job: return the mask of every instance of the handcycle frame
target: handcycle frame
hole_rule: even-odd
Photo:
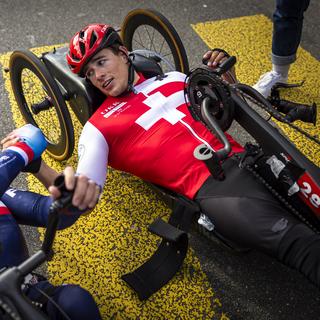
[[[298,181],[300,186],[307,184],[312,187],[312,193],[304,193],[300,191],[300,197],[313,214],[313,225],[320,231],[318,219],[320,215],[319,208],[312,208],[310,195],[315,194],[320,195],[320,169],[307,158],[284,136],[277,129],[264,119],[241,98],[234,87],[230,86],[229,94],[235,105],[234,119],[257,141],[266,155],[281,154],[294,162],[303,172]],[[14,53],[10,63],[11,77],[17,76],[13,69],[18,57],[30,62],[31,66],[37,66],[37,75],[41,74],[60,96],[56,101],[57,107],[60,111],[65,108],[65,100],[69,101],[73,110],[81,124],[84,124],[99,105],[104,97],[85,80],[71,73],[65,61],[65,55],[68,49],[64,47],[43,54],[39,59],[29,52],[21,51]],[[0,294],[5,290],[1,286],[1,280],[5,277],[13,279],[11,291],[13,292],[12,299],[19,297],[18,310],[24,314],[32,314],[31,319],[46,319],[45,314],[38,315],[39,311],[34,309],[25,298],[21,298],[17,284],[17,280],[43,262],[48,259],[55,233],[55,226],[57,222],[53,221],[47,229],[44,243],[41,250],[18,267],[9,268],[0,274]],[[224,145],[219,157],[223,161],[228,155],[230,148],[228,141],[216,120],[211,114],[208,99],[204,99],[202,108],[207,116],[206,124],[218,137]],[[158,56],[145,57],[144,52],[136,51],[133,57],[136,68],[149,73],[149,77],[161,74],[162,71],[158,64]],[[175,201],[182,201],[187,205],[198,207],[194,202],[161,187],[155,186],[165,196]],[[56,159],[62,160],[68,157],[74,148],[71,142],[67,151],[57,156],[53,154]],[[180,71],[188,73],[188,65],[183,57],[180,62]],[[63,119],[63,123],[73,135],[72,121]],[[21,100],[17,99],[20,109],[26,111]],[[249,87],[242,86],[255,97],[254,91]],[[59,116],[63,118],[63,116],[70,117],[64,110]],[[182,52],[186,53],[181,43]],[[124,31],[129,26],[125,24]],[[153,19],[146,15],[147,19]],[[49,106],[43,105],[44,109]],[[228,246],[231,243],[227,241]]]
[[[319,224],[320,210],[312,201],[312,196],[320,197],[320,169],[298,150],[293,143],[286,138],[280,131],[263,118],[240,97],[236,90],[236,85],[229,87],[231,98],[235,105],[234,120],[256,140],[265,155],[281,155],[293,162],[303,173],[299,176],[298,183],[302,188],[299,192],[299,197],[307,205],[307,210],[311,211],[310,216],[317,229],[320,230]],[[85,80],[73,74],[68,68],[65,57],[68,48],[64,47],[43,54],[39,60],[28,51],[14,52],[10,61],[11,80],[14,85],[16,58],[22,57],[27,60],[33,61],[39,67],[40,73],[44,70],[43,77],[56,86],[56,90],[63,97],[57,100],[57,109],[62,110],[66,109],[65,100],[69,101],[73,110],[82,125],[84,124],[103,100],[101,93]],[[180,39],[173,27],[162,15],[152,10],[137,9],[129,13],[123,25],[122,36],[125,40],[125,44],[132,50],[132,44],[127,42],[132,40],[132,34],[141,21],[135,18],[140,15],[147,19],[142,21],[152,24],[161,22],[159,27],[169,29],[169,37],[175,44],[179,44],[179,52],[175,56],[182,57],[175,66],[178,70],[188,73],[188,67],[184,48]],[[147,78],[162,73],[157,54],[145,57],[140,50],[133,55],[134,64],[137,69],[149,74]],[[228,150],[228,143],[219,125],[209,113],[207,126],[215,132],[224,145],[224,150]],[[70,143],[67,150],[62,154],[58,155],[53,154],[56,159],[63,160],[69,156],[73,149],[73,139],[69,139]],[[63,119],[63,124],[67,128],[73,137],[73,127],[70,119]],[[170,191],[160,188],[161,192],[172,198],[181,199],[181,195],[174,195]],[[256,98],[256,92],[250,87],[239,84],[252,97]],[[15,88],[14,92],[21,110],[25,116],[25,108]],[[262,104],[268,102],[260,96],[259,99]],[[303,192],[308,185],[308,192]],[[62,111],[60,118],[66,113]],[[131,32],[126,32],[129,28]]]

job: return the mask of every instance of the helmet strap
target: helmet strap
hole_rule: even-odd
[[[128,71],[128,89],[126,89],[130,92],[131,90],[134,94],[135,92],[135,90],[133,85],[134,81],[135,71],[132,61],[130,57],[128,57],[129,68]]]

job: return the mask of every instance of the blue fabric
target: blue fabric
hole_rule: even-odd
[[[304,13],[309,6],[310,0],[276,0],[276,9],[273,15],[273,28],[272,51],[273,64],[289,64],[295,60],[297,49],[300,43],[303,24]],[[287,62],[286,59],[281,59],[281,57],[287,57]],[[278,63],[276,63],[278,59]]]
[[[19,154],[11,150],[7,150],[0,153],[0,199],[14,215],[9,213],[0,215],[0,268],[18,265],[29,257],[28,252],[24,237],[17,222],[35,226],[39,226],[46,227],[48,220],[49,208],[53,200],[49,197],[30,192],[13,189],[7,190],[8,186],[21,170],[24,166],[24,160]],[[36,299],[39,292],[35,288],[45,289],[49,287],[54,289],[51,293],[52,298],[67,315],[73,320],[100,320],[101,318],[98,308],[92,296],[84,289],[75,285],[67,285],[55,287],[46,281],[42,281],[37,284],[27,289],[26,295],[31,299]],[[73,224],[83,212],[73,207],[68,210],[68,214],[60,214],[59,229],[65,228]],[[65,318],[52,302],[48,301],[45,305],[45,311],[51,319],[59,320]]]
[[[26,289],[25,294],[32,300],[42,302],[43,298],[41,293],[37,289],[44,291],[51,296],[55,303],[73,320],[83,320],[88,319],[97,320],[101,319],[98,307],[89,292],[79,286],[73,285],[64,285],[55,287],[47,281],[40,281],[40,282]],[[0,252],[0,268],[17,265],[24,261],[28,257],[28,253],[24,238],[20,229],[17,223],[11,214],[0,215],[0,241],[1,245]],[[65,318],[56,306],[49,300],[44,306],[43,311],[48,315],[50,319],[59,320],[64,320]]]
[[[16,177],[24,167],[25,164],[24,160],[21,155],[16,152],[12,150],[4,150],[6,151],[0,152],[0,198],[7,189],[10,184]]]
[[[0,215],[0,268],[7,266],[16,265],[20,263],[28,257],[28,253],[24,238],[19,227],[11,214]],[[10,184],[16,177],[24,166],[24,160],[19,154],[11,150],[6,150],[0,153],[0,199],[3,194]]]
[[[1,200],[9,209],[16,220],[20,224],[28,225],[38,227],[46,227],[48,222],[49,208],[53,200],[50,196],[45,196],[35,193],[11,188],[2,196]],[[67,213],[60,214],[59,218],[58,229],[64,229],[70,226],[77,221],[77,220],[84,211],[81,211],[75,208],[71,208]]]
[[[17,265],[24,261],[28,256],[28,252],[25,240],[19,227],[17,223],[11,214],[0,215],[0,269],[3,267]]]
[[[24,142],[33,150],[34,154],[34,159],[36,159],[40,157],[42,153],[46,148],[47,146],[47,142],[43,134],[40,129],[30,124],[27,124],[22,127],[16,130],[16,133],[21,139]]]
[[[72,285],[54,286],[47,281],[42,281],[30,288],[27,292],[27,296],[34,301],[42,301],[41,294],[37,289],[49,293],[49,295],[72,320],[97,320],[101,319],[99,310],[93,298],[88,291],[76,285]],[[44,311],[48,314],[50,319],[59,320],[64,320],[65,318],[53,303],[49,300],[44,307]]]

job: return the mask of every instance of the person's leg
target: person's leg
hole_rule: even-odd
[[[25,260],[28,256],[28,252],[24,237],[17,223],[6,206],[0,201],[0,269],[7,266],[14,266],[19,264]]]
[[[283,263],[303,273],[311,281],[320,288],[320,236],[305,225],[284,209],[262,184],[256,181],[248,171],[239,169],[231,159],[226,162],[226,181],[219,181],[209,178],[197,194],[196,200],[200,205],[201,209],[212,221],[217,231],[228,239],[242,246],[259,250],[273,256]]]
[[[47,281],[43,281],[27,289],[26,294],[31,300],[44,304],[43,310],[47,313],[50,319],[58,320],[62,320],[66,319],[56,306],[56,303],[62,311],[68,315],[71,320],[99,320],[101,317],[99,310],[93,298],[89,292],[77,285],[71,285],[53,286]],[[50,296],[53,300],[53,302],[47,299],[42,295],[41,291]]]
[[[310,0],[276,0],[276,9],[273,16],[273,27],[272,50],[272,64],[278,66],[288,66],[296,60],[296,53],[300,43],[303,24],[304,13],[308,8]]]
[[[266,98],[270,96],[272,87],[277,83],[287,83],[290,66],[296,59],[296,53],[300,43],[303,24],[303,16],[309,5],[310,0],[276,0],[276,8],[273,17],[273,25],[272,48],[271,58],[272,62],[272,70],[262,75],[257,83],[253,87],[262,94]]]
[[[29,225],[39,227],[46,227],[48,222],[49,208],[53,201],[52,197],[40,195],[36,193],[10,188],[2,195],[1,201],[8,207],[19,224]],[[61,214],[59,220],[58,229],[63,229],[68,227],[72,225],[81,215],[82,211],[75,208],[69,210],[69,214]]]

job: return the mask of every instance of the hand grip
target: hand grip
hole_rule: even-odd
[[[231,56],[229,57],[215,68],[212,68],[212,71],[217,74],[220,75],[224,74],[226,72],[232,68],[235,64],[236,62],[236,58],[235,56]],[[209,59],[202,59],[203,64],[207,65]]]

